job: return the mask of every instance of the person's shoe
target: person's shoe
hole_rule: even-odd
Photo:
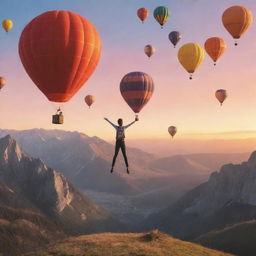
[[[128,167],[127,168],[127,174],[129,174],[130,173]]]
[[[110,172],[113,173],[113,167],[112,167]]]

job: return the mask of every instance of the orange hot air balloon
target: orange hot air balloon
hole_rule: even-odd
[[[92,95],[87,95],[84,100],[85,100],[86,103],[89,107],[90,109],[90,106],[94,103],[95,99],[96,98]]]
[[[220,89],[216,91],[215,94],[215,95],[217,99],[220,103],[222,106],[223,101],[224,102],[227,97],[227,91],[223,89]]]
[[[143,24],[144,22],[147,18],[149,14],[149,10],[145,8],[141,8],[137,10],[137,15],[142,22]]]
[[[222,21],[224,26],[234,39],[239,39],[247,30],[251,25],[253,21],[253,15],[251,11],[247,8],[242,6],[233,6],[225,10],[222,17]],[[235,45],[237,45],[237,43],[235,40]]]
[[[173,139],[174,136],[177,132],[177,128],[174,126],[170,126],[168,129],[169,134],[172,136]]]
[[[53,102],[68,102],[75,94],[80,89],[93,73],[99,61],[101,53],[101,41],[98,32],[91,22],[79,15],[75,13],[67,11],[59,11],[55,10],[46,12],[36,17],[24,28],[19,41],[19,55],[25,70],[36,85],[49,100]]]
[[[6,84],[6,79],[4,77],[0,77],[0,89],[2,89]]]
[[[214,65],[216,65],[216,61],[222,56],[226,49],[226,45],[225,41],[221,38],[217,37],[213,37],[208,39],[207,39],[204,46],[205,46],[205,49],[208,54],[212,59],[214,61]]]

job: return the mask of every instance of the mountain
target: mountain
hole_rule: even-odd
[[[104,255],[118,256],[122,255],[139,256],[147,255],[168,256],[183,256],[187,255],[194,256],[202,256],[206,255],[211,256],[231,256],[231,254],[224,253],[206,248],[195,244],[178,240],[157,231],[152,231],[148,233],[139,233],[119,234],[107,233],[70,238],[55,244],[51,246],[47,249],[39,250],[37,252],[29,254],[30,256],[53,255],[74,255],[78,256],[87,255],[101,256]]]
[[[256,238],[256,220],[239,223],[223,229],[210,232],[203,235],[194,240],[194,242],[201,244],[208,247],[232,253],[236,255],[247,256],[254,256],[256,251],[255,236]]]
[[[89,195],[93,200],[103,206],[122,221],[135,225],[150,214],[164,208],[172,203],[185,193],[208,179],[209,174],[213,171],[217,169],[218,165],[225,163],[228,161],[235,163],[246,158],[245,154],[237,154],[233,156],[232,154],[207,154],[174,156],[167,158],[161,158],[134,148],[127,148],[128,156],[130,163],[131,174],[127,176],[121,154],[119,155],[114,173],[110,175],[110,169],[112,158],[114,151],[114,146],[97,137],[90,137],[82,133],[57,130],[34,129],[21,131],[9,130],[0,130],[0,137],[10,134],[16,139],[21,146],[23,151],[33,157],[42,159],[47,165],[54,169],[59,171],[84,193]]]
[[[256,198],[255,194],[256,190],[256,152],[253,152],[248,161],[238,165],[230,164],[224,165],[219,172],[212,173],[208,181],[200,185],[187,193],[171,206],[156,214],[150,216],[144,224],[150,228],[153,227],[167,232],[175,236],[187,239],[192,239],[207,232],[240,222],[252,219],[256,217]]]
[[[72,184],[61,174],[45,165],[40,159],[36,159],[26,156],[21,150],[16,141],[8,135],[0,140],[0,242],[0,250],[4,255],[13,254],[18,254],[35,246],[40,246],[44,244],[67,235],[82,234],[94,232],[120,230],[119,223],[113,220],[110,214],[100,206],[93,202],[87,197],[74,188]]]
[[[231,163],[236,164],[240,163],[249,157],[249,153],[235,153],[229,154],[225,153],[219,154],[214,153],[210,154],[204,153],[199,154],[177,155],[169,157],[160,158],[151,162],[151,167],[163,170],[170,171],[175,174],[185,174],[185,175],[193,173],[193,175],[204,175],[202,176],[208,175],[212,172],[220,169],[223,164]]]
[[[132,175],[127,176],[123,160],[119,157],[114,173],[110,176],[110,169],[114,150],[114,146],[97,137],[90,137],[84,134],[76,132],[69,132],[58,130],[52,130],[34,129],[22,131],[6,130],[0,130],[0,137],[9,134],[15,138],[27,154],[33,157],[41,159],[50,167],[59,171],[67,177],[74,184],[81,189],[90,189],[95,191],[112,193],[117,194],[136,194],[143,190],[155,187],[156,185],[151,178],[162,178],[163,175],[147,167],[147,163],[155,156],[136,149],[128,149],[128,153]],[[146,176],[150,177],[147,179],[142,179]]]

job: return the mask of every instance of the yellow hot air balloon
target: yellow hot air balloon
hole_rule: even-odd
[[[215,92],[215,96],[220,103],[222,106],[222,104],[225,100],[227,97],[227,91],[223,89],[220,89]]]
[[[89,107],[90,109],[90,106],[94,103],[95,99],[96,98],[92,95],[87,95],[84,100],[85,100],[86,103]]]
[[[144,51],[145,53],[149,58],[155,53],[156,49],[151,45],[147,45],[144,47]]]
[[[226,45],[225,41],[221,38],[217,37],[214,37],[207,39],[204,46],[205,46],[205,49],[208,54],[214,62],[214,65],[216,65],[216,61],[222,56],[226,49]]]
[[[251,11],[247,8],[242,6],[233,6],[225,10],[222,17],[222,22],[227,31],[229,32],[234,39],[239,39],[247,30],[251,25],[253,21],[253,15]],[[235,45],[237,45],[237,41],[235,41]]]
[[[13,24],[12,20],[8,19],[6,19],[2,21],[2,26],[6,32],[7,32],[12,29],[13,25]]]
[[[179,49],[178,56],[179,61],[184,68],[189,74],[190,72],[190,79],[192,79],[192,75],[195,71],[202,63],[204,59],[204,50],[199,44],[193,43],[189,43],[184,45]]]
[[[170,126],[168,129],[169,134],[172,136],[173,139],[174,136],[177,132],[177,128],[174,126]]]

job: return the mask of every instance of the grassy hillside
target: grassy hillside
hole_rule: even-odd
[[[64,233],[62,232],[60,227],[54,223],[50,221],[42,215],[38,213],[26,210],[16,209],[10,207],[6,207],[0,206],[0,256],[19,255],[25,252],[33,250],[36,248],[44,246],[49,243],[65,237]]]
[[[89,235],[81,236],[67,239],[63,241],[51,246],[47,250],[30,254],[30,256],[79,256],[85,255],[88,256],[186,256],[226,256],[231,255],[213,250],[191,243],[178,240],[157,231],[151,231],[150,233],[146,233],[138,234],[140,233],[128,234],[108,233]]]
[[[256,256],[256,220],[252,220],[254,221],[249,221],[240,223],[224,229],[216,231],[213,231],[201,236],[194,241],[205,246],[236,254],[236,255],[249,256]]]

